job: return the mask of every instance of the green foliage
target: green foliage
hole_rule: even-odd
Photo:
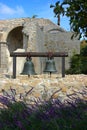
[[[17,101],[16,96],[16,90],[11,87],[9,91],[10,91],[10,93],[4,90],[3,92],[5,92],[2,94],[6,96],[0,96],[0,103],[4,105],[4,107],[2,108],[0,108],[0,130],[83,130],[87,130],[87,108],[87,101],[75,97],[76,93],[73,95],[67,95],[67,99],[64,100],[64,102],[62,102],[59,100],[50,98],[49,102],[45,100],[43,101],[40,100],[41,99],[35,100],[34,104],[30,104],[30,102],[28,102],[26,103],[23,98],[21,98],[22,95],[19,96],[20,101]],[[84,86],[84,91],[83,91],[79,94],[83,96],[87,93],[87,88],[85,87]],[[26,92],[28,95],[31,90],[27,91],[29,92]],[[25,98],[26,96],[24,92]],[[38,102],[39,101],[39,104]]]
[[[87,1],[85,0],[86,1],[80,0],[63,0],[65,1],[61,4],[64,5],[68,5],[66,9],[66,16],[70,17],[71,30],[72,28],[74,32],[78,32],[76,33],[78,34],[83,32],[85,35],[86,37],[87,35],[87,21],[86,23],[87,19]]]
[[[87,46],[87,40],[82,40],[80,44],[80,50]]]
[[[58,5],[56,3],[54,9],[55,9],[57,10],[53,10],[56,16],[60,13],[58,12],[60,12],[67,16],[68,17],[70,18],[70,22],[71,28],[74,32],[74,35],[73,33],[72,38],[78,36],[76,35],[80,34],[80,38],[83,32],[84,36],[87,36],[87,0],[63,0],[63,1],[60,5],[60,7],[62,7],[63,13],[61,10],[61,8],[59,8],[58,9],[59,2]]]
[[[82,47],[80,51],[80,55],[76,55],[76,54],[71,57],[70,68],[71,69],[66,70],[66,74],[79,74],[84,73],[82,74],[87,74],[87,45],[83,47]]]
[[[70,60],[71,60],[70,65],[70,67],[67,71],[66,69],[66,74],[78,74],[82,73],[81,70],[82,66],[81,59],[79,55],[73,55]]]
[[[82,56],[87,56],[87,46],[83,47],[85,48],[82,48],[80,52]]]
[[[82,66],[81,70],[83,74],[87,74],[87,56],[82,56],[81,58]]]
[[[34,18],[38,17],[38,15],[33,15],[32,18]]]
[[[84,43],[82,44],[81,44],[80,57],[81,55],[82,68],[81,68],[83,73],[86,74],[87,74],[87,41],[86,40],[82,42]]]
[[[50,8],[53,8],[53,13],[54,11],[55,17],[59,18],[58,19],[58,23],[56,24],[60,25],[60,16],[61,14],[64,15],[64,9],[60,3],[59,1],[54,4],[56,5],[52,5],[51,3]]]
[[[87,106],[87,102],[86,102],[82,100],[82,101],[78,99],[76,102],[74,102],[67,100],[69,102],[67,102],[68,104],[66,105],[58,100],[55,100],[57,101],[51,103],[50,101],[46,102],[45,102],[41,105],[37,105],[39,106],[35,108],[33,112],[29,108],[29,107],[22,102],[18,102],[11,104],[6,110],[6,108],[0,111],[0,130],[62,130],[60,129],[65,130],[83,130],[81,129],[86,130],[87,128],[87,112],[86,110]],[[30,110],[30,112],[28,111]]]

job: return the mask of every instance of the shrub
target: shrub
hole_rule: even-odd
[[[82,100],[78,98],[75,98],[75,95],[67,95],[69,97],[63,102],[59,101],[61,100],[55,99],[56,100],[51,99],[48,101],[40,101],[40,104],[38,104],[38,101],[35,101],[35,104],[27,104],[24,100],[22,101],[16,101],[15,96],[17,95],[9,95],[7,92],[7,96],[0,96],[0,101],[4,106],[4,107],[0,109],[0,130],[62,130],[87,130],[87,101]],[[82,95],[87,94],[87,88],[84,88],[84,90],[82,93]],[[72,97],[74,96],[74,98]]]
[[[87,56],[87,46],[86,46],[82,48],[80,52],[81,56]]]
[[[67,71],[66,69],[66,74],[81,74],[82,72],[81,67],[82,69],[82,64],[80,55],[73,55],[70,60],[70,67]]]
[[[81,47],[80,54],[76,54],[72,56],[70,60],[71,60],[70,65],[70,67],[67,71],[66,69],[66,74],[79,74],[84,73],[82,74],[87,74],[87,45],[83,46],[85,47]]]

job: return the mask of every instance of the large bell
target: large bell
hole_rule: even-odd
[[[25,75],[31,76],[29,75],[35,75],[36,73],[35,74],[34,64],[32,63],[32,59],[30,58],[26,58],[26,62],[24,63],[24,67],[22,73],[20,74]]]
[[[54,60],[54,58],[48,58],[47,62],[46,60],[46,65],[44,71],[45,72],[49,72],[50,74],[53,73],[57,72]]]

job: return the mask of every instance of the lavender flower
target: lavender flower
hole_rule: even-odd
[[[0,98],[0,103],[1,103],[6,106],[9,106],[10,105],[10,101],[9,98],[6,97],[1,95]]]

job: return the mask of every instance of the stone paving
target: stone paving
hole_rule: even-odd
[[[0,76],[0,95],[2,95],[2,90],[4,90],[10,93],[10,88],[12,88],[16,90],[17,98],[17,100],[20,96],[20,94],[22,98],[23,97],[26,95],[27,95],[27,100],[30,100],[32,102],[37,99],[45,100],[49,100],[50,98],[55,99],[59,98],[57,99],[63,100],[68,98],[68,96],[72,95],[76,97],[85,98],[83,99],[87,100],[87,75],[82,74],[78,75],[66,75],[63,79],[61,75],[62,74],[52,74],[51,78],[48,74],[36,75],[30,76],[30,77],[22,75],[17,77],[16,79],[12,79],[8,74],[3,74],[1,75]],[[77,93],[76,94],[76,95],[73,94]]]

